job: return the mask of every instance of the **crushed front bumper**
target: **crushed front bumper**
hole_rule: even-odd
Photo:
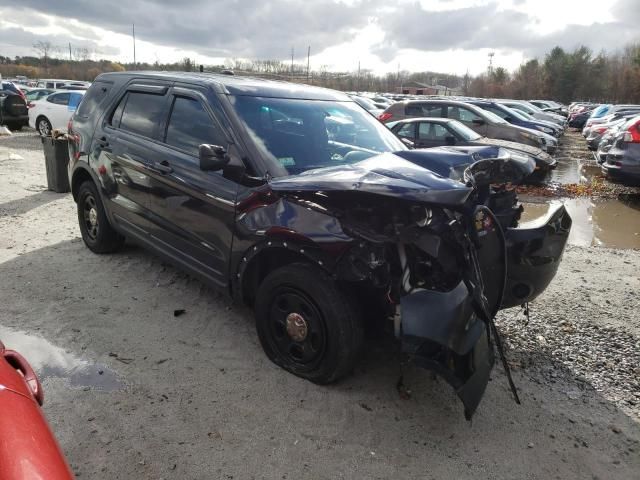
[[[403,350],[411,355],[416,364],[432,370],[441,376],[453,387],[463,404],[466,418],[470,419],[481,401],[495,360],[490,325],[479,317],[477,304],[468,284],[462,281],[449,292],[417,290],[401,298],[401,337]],[[519,305],[534,299],[546,288],[556,274],[570,232],[571,218],[562,204],[551,209],[546,216],[517,228],[506,229],[503,236],[496,217],[481,206],[485,213],[475,219],[481,219],[482,235],[478,237],[478,265],[481,271],[485,289],[483,293],[492,317],[498,309]]]

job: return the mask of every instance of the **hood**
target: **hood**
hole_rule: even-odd
[[[299,174],[273,179],[269,184],[272,190],[293,192],[298,191],[358,191],[414,201],[439,204],[449,206],[463,206],[472,190],[460,182],[445,177],[400,157],[409,151],[401,151],[396,154],[384,153],[356,163],[311,170]]]
[[[551,157],[540,148],[525,144],[511,141],[483,137],[473,142],[475,143],[480,143],[484,145],[504,147],[518,152],[525,153],[539,159],[545,160],[551,162]]]

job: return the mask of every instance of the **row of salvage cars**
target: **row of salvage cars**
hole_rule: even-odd
[[[607,177],[613,180],[632,185],[640,185],[640,105],[616,105],[604,104],[602,105],[594,105],[585,121],[582,133],[586,139],[588,148],[594,151],[594,156],[602,171]]]

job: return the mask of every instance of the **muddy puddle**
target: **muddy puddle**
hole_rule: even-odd
[[[70,386],[79,388],[86,387],[93,389],[105,391],[121,390],[126,386],[114,371],[105,366],[87,361],[69,353],[40,336],[27,334],[0,326],[0,339],[7,349],[15,350],[24,356],[33,368],[41,381],[51,377],[66,379]]]
[[[562,184],[569,184],[586,183],[590,182],[595,178],[603,179],[600,167],[583,159],[570,157],[557,158],[557,167],[552,171],[550,181]]]
[[[605,199],[577,198],[553,200],[550,204],[564,203],[573,220],[573,224],[569,238],[569,244],[585,246],[599,246],[628,249],[633,248],[640,249],[640,194],[636,195],[621,195],[616,199]],[[529,221],[545,215],[550,206],[549,202],[537,199],[522,197],[524,208],[522,222]]]

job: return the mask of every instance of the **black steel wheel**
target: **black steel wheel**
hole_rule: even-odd
[[[337,287],[334,281],[323,271],[309,264],[295,263],[279,268],[268,275],[260,285],[255,301],[257,332],[266,354],[273,362],[294,374],[317,383],[329,383],[343,377],[353,369],[360,351],[363,337],[361,318],[351,299],[347,298]]]
[[[86,181],[78,188],[77,203],[77,209],[79,225],[82,236],[85,243],[89,249],[96,253],[107,253],[112,252],[120,248],[124,241],[124,237],[117,233],[112,227],[109,222],[95,184],[90,181]]]

